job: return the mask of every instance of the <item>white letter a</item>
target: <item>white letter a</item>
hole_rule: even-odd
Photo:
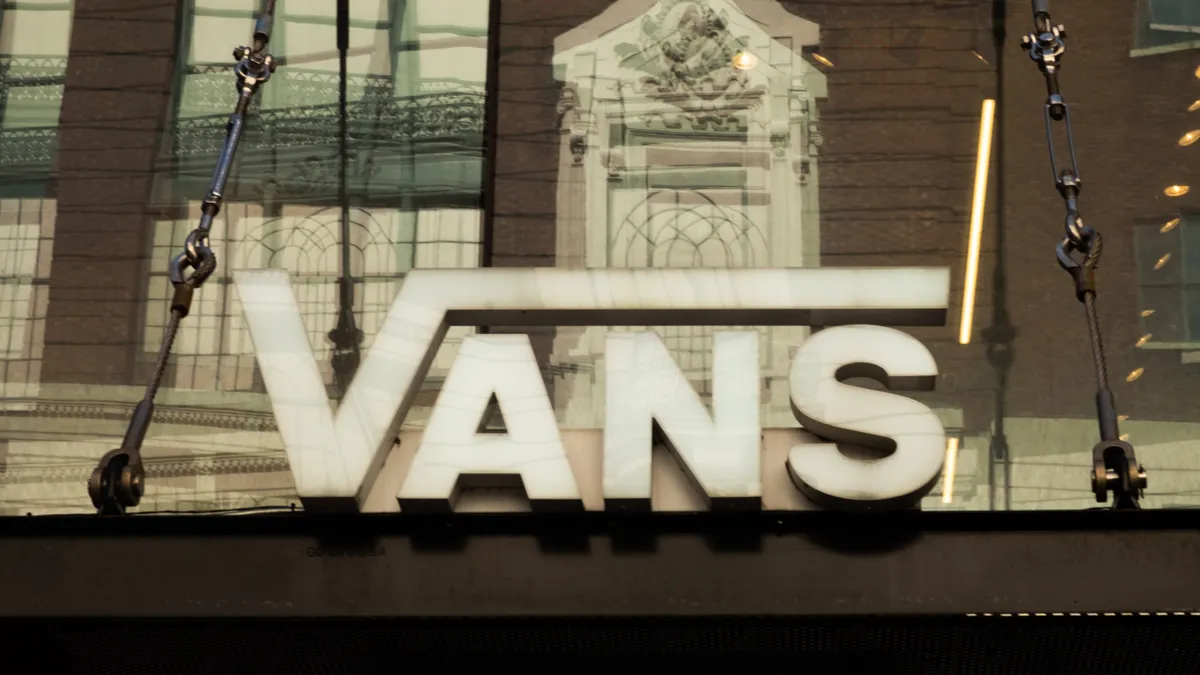
[[[535,511],[556,509],[583,510],[580,494],[561,442],[554,413],[531,346],[526,335],[487,335],[466,337],[443,386],[399,496],[402,511],[451,511],[462,487],[523,487]],[[479,433],[480,424],[494,395],[505,421],[507,433]]]

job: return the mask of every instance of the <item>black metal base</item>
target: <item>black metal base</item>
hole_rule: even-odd
[[[636,615],[659,616],[811,616],[1072,613],[1200,612],[1200,510],[840,514],[826,512],[734,514],[561,514],[408,516],[390,515],[152,516],[0,519],[0,578],[10,581],[0,599],[0,616],[40,618],[138,617],[229,618]]]
[[[1200,617],[941,617],[753,618],[604,618],[552,617],[533,619],[401,619],[206,621],[120,620],[0,623],[0,646],[11,647],[8,658],[40,672],[105,674],[168,673],[181,675],[242,672],[267,674],[462,673],[689,673],[919,673],[923,675],[1002,675],[1041,673],[1103,675],[1192,675],[1200,670]]]

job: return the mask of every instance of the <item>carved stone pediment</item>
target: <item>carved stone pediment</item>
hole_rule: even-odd
[[[643,74],[637,84],[640,93],[650,99],[671,105],[681,111],[693,127],[723,126],[733,114],[761,105],[767,87],[760,84],[752,84],[747,74],[733,65],[736,56],[750,45],[750,35],[736,35],[731,29],[727,10],[716,11],[703,0],[662,0],[657,11],[643,16],[637,43],[624,42],[614,46],[624,68]]]
[[[786,11],[778,0],[617,0],[599,16],[555,39],[555,76],[567,86],[579,87],[578,99],[564,91],[567,106],[578,102],[583,118],[606,106],[648,128],[664,130],[746,132],[759,112],[788,91],[802,89],[807,96],[824,97],[825,76],[805,60],[803,50],[819,42],[819,26]]]

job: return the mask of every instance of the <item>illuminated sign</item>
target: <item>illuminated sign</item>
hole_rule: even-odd
[[[930,408],[906,396],[844,384],[849,377],[872,377],[892,389],[931,389],[938,371],[932,355],[915,337],[883,325],[942,325],[949,298],[949,270],[928,268],[673,269],[495,269],[417,270],[409,273],[336,413],[332,410],[288,274],[283,269],[235,272],[235,281],[297,489],[306,509],[358,509],[371,489],[450,325],[559,326],[779,325],[824,326],[797,347],[788,378],[795,419],[826,443],[795,446],[788,454],[786,469],[797,489],[827,508],[857,508],[910,503],[928,491],[942,467],[945,430]],[[786,470],[762,466],[758,332],[725,330],[714,335],[711,415],[655,332],[611,333],[606,338],[602,490],[607,505],[648,507],[651,494],[651,457],[654,427],[713,507],[760,508],[764,471]],[[465,338],[437,398],[417,452],[397,496],[402,510],[452,509],[459,489],[473,481],[518,478],[535,509],[581,509],[582,500],[530,342],[525,335],[475,335]],[[893,451],[881,459],[852,459],[836,449],[839,442]],[[506,433],[480,433],[481,422],[493,399],[502,411]]]

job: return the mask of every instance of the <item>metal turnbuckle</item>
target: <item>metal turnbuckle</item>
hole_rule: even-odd
[[[99,514],[123,514],[128,509],[138,506],[145,490],[145,473],[141,453],[141,448],[153,416],[155,398],[165,374],[180,323],[189,313],[194,294],[216,270],[217,260],[209,241],[209,233],[221,208],[224,190],[254,97],[276,69],[276,61],[266,52],[273,24],[275,0],[266,0],[265,8],[257,19],[253,35],[253,46],[234,48],[233,55],[237,62],[234,68],[238,97],[227,126],[225,142],[213,173],[210,189],[202,204],[199,225],[187,236],[183,251],[172,259],[169,269],[169,278],[174,288],[169,318],[152,375],[141,400],[135,408],[120,447],[105,454],[88,480],[88,493]]]
[[[1044,77],[1047,94],[1044,110],[1044,118],[1051,170],[1055,187],[1065,206],[1064,237],[1056,246],[1057,263],[1072,277],[1076,298],[1084,305],[1091,346],[1091,359],[1097,381],[1096,408],[1101,440],[1093,449],[1092,490],[1098,502],[1105,502],[1111,492],[1115,509],[1136,509],[1146,485],[1146,473],[1137,461],[1132,445],[1120,438],[1114,397],[1109,387],[1107,365],[1096,305],[1097,289],[1095,275],[1103,249],[1103,239],[1098,231],[1084,225],[1078,205],[1082,187],[1069,106],[1061,93],[1059,78],[1066,49],[1067,32],[1064,26],[1052,23],[1047,0],[1032,0],[1034,31],[1023,36],[1021,43]],[[1056,129],[1062,131],[1068,151],[1069,165],[1060,166],[1060,158],[1056,150]]]

